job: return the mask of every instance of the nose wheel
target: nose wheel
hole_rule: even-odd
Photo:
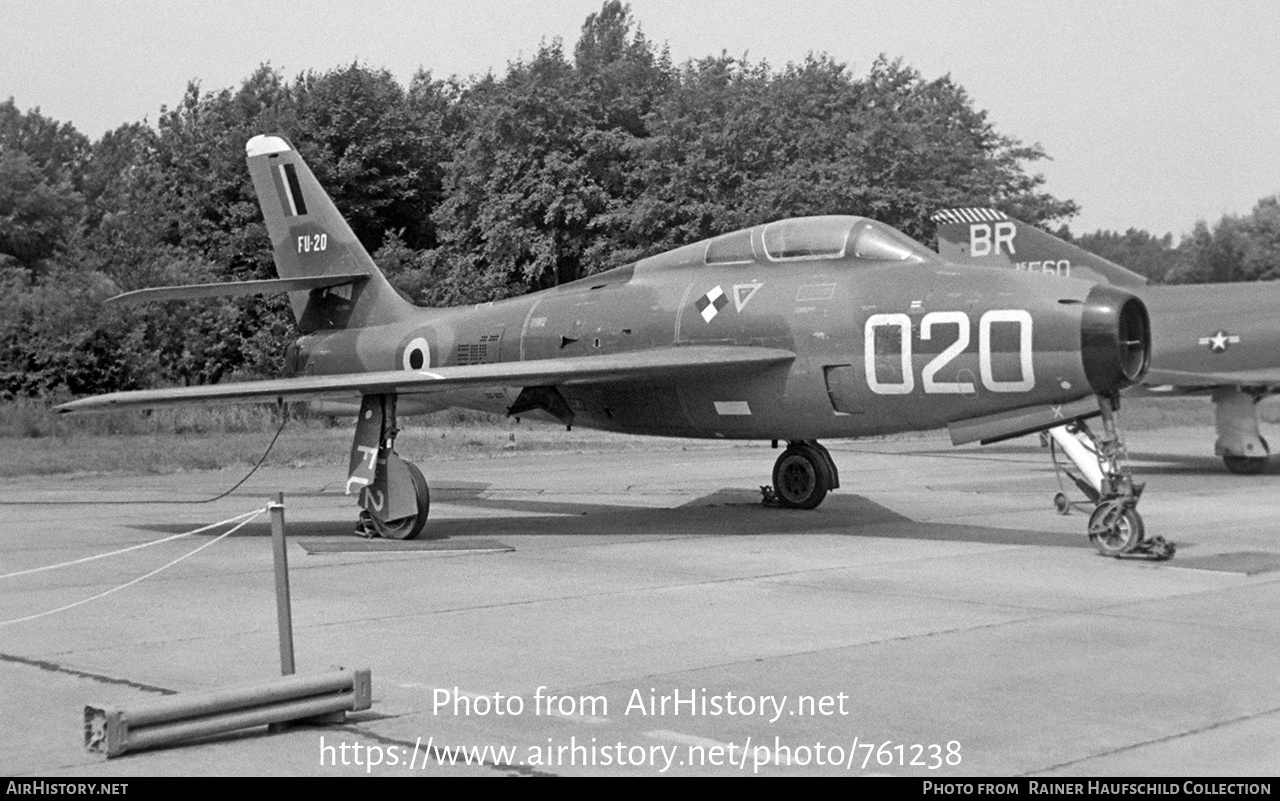
[[[1132,552],[1144,541],[1145,529],[1142,518],[1135,508],[1124,508],[1122,503],[1106,502],[1099,505],[1090,516],[1089,527],[1089,537],[1099,552],[1107,556],[1119,557]]]

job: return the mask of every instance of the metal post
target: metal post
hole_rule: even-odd
[[[282,675],[292,675],[295,671],[286,544],[283,493],[278,493],[276,502],[267,504],[270,511],[275,571],[278,626]]]

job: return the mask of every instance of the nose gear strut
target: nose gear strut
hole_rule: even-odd
[[[1134,482],[1117,423],[1119,397],[1098,395],[1102,424],[1101,436],[1096,436],[1082,421],[1051,430],[1052,455],[1061,488],[1064,475],[1096,505],[1089,518],[1088,536],[1099,552],[1106,556],[1167,560],[1175,554],[1176,545],[1159,536],[1146,537],[1143,520],[1136,508],[1145,485]],[[1062,491],[1055,496],[1055,505],[1061,513],[1067,514],[1073,505]],[[1060,460],[1059,453],[1075,465],[1079,476]]]

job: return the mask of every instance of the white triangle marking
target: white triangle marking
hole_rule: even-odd
[[[754,295],[764,284],[758,282],[754,282],[749,284],[742,284],[734,285],[733,289],[733,293],[736,311],[740,313]]]

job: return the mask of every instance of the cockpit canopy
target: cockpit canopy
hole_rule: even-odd
[[[756,262],[762,255],[766,261],[778,262],[854,258],[870,261],[921,262],[933,255],[928,249],[891,227],[863,217],[831,215],[788,219],[718,237],[707,242],[705,256],[706,264],[734,264]],[[761,233],[757,242],[763,247],[763,254],[757,254],[753,234],[756,230]]]

